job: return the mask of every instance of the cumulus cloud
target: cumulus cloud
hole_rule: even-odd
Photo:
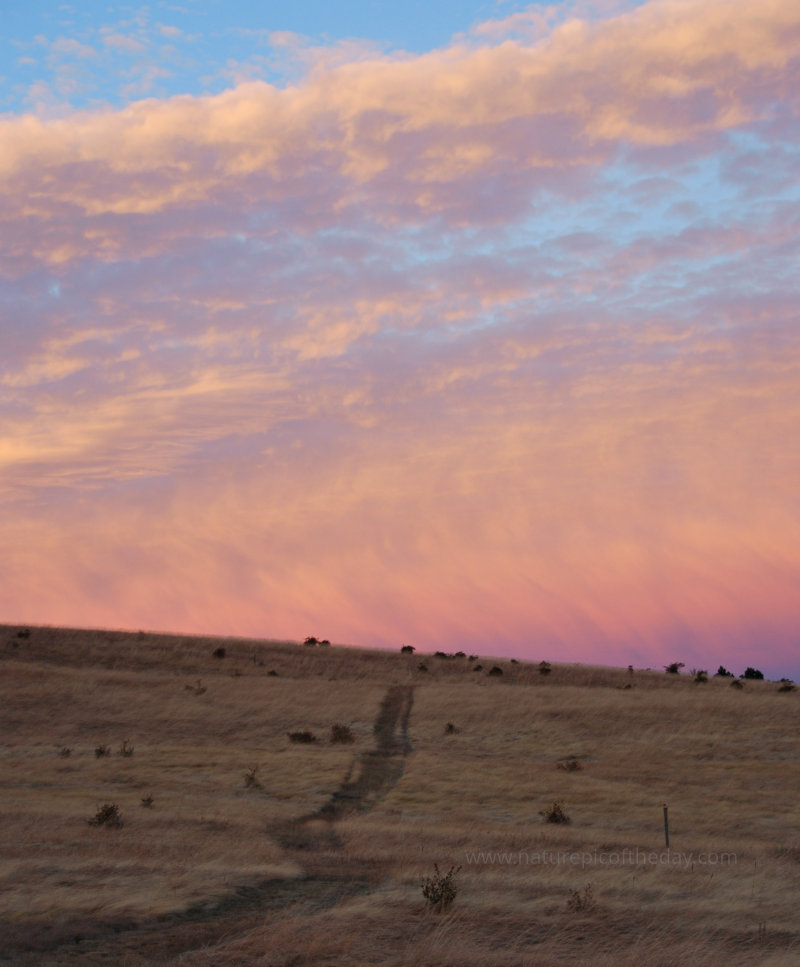
[[[665,1],[554,24],[533,13],[477,28],[445,49],[419,56],[307,51],[304,78],[285,88],[249,81],[215,96],[143,100],[122,109],[0,119],[0,240],[4,325],[0,350],[0,488],[14,564],[0,592],[0,608],[12,618],[300,636],[313,629],[341,641],[498,646],[521,655],[546,645],[551,655],[627,662],[636,649],[651,659],[732,663],[762,637],[772,641],[775,667],[791,659],[793,593],[800,571],[795,487],[800,465],[791,441],[800,413],[800,342],[794,317],[800,198],[795,182],[800,15],[794,2]]]

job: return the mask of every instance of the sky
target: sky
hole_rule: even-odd
[[[37,1],[0,8],[0,621],[295,639],[311,635],[356,645],[643,667],[760,668],[770,678],[800,676],[800,7],[795,0],[606,0],[545,4],[502,2],[154,2],[146,6]]]

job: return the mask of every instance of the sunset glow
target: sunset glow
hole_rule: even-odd
[[[414,17],[430,16],[421,50],[390,21],[368,19],[366,4],[329,4],[326,23],[315,23],[314,3],[298,3],[293,24],[264,4],[258,30],[235,2],[174,9],[163,2],[113,17],[102,3],[71,9],[49,2],[16,17],[6,51],[0,126],[0,515],[4,537],[0,621],[292,638],[315,634],[337,642],[660,668],[668,662],[800,678],[800,9],[797,0],[463,4],[460,21],[445,2],[408,5]]]

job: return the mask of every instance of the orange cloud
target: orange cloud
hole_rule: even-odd
[[[313,632],[337,640],[620,662],[754,663],[754,644],[766,639],[775,672],[796,669],[796,592],[800,563],[797,505],[800,344],[796,325],[799,198],[794,176],[800,12],[789,0],[747,4],[655,2],[605,20],[546,25],[495,24],[425,56],[309,55],[308,75],[286,90],[249,82],[215,97],[141,101],[122,110],[0,120],[3,351],[0,355],[0,515],[6,540],[0,611],[7,619],[300,637]]]

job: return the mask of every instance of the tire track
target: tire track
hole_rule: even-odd
[[[293,880],[266,880],[253,886],[240,888],[220,900],[199,903],[179,913],[166,915],[143,923],[122,922],[93,924],[92,939],[54,945],[51,950],[17,954],[13,961],[15,967],[60,967],[80,960],[81,965],[106,965],[123,961],[145,965],[168,964],[180,955],[230,940],[261,924],[268,917],[296,905],[315,913],[330,909],[345,899],[367,893],[382,873],[375,865],[347,858],[334,828],[335,822],[351,814],[369,811],[385,797],[402,777],[407,756],[414,750],[407,735],[414,691],[412,686],[390,686],[382,700],[373,727],[376,748],[361,754],[328,801],[318,810],[269,832],[287,852],[300,854],[307,873]]]

